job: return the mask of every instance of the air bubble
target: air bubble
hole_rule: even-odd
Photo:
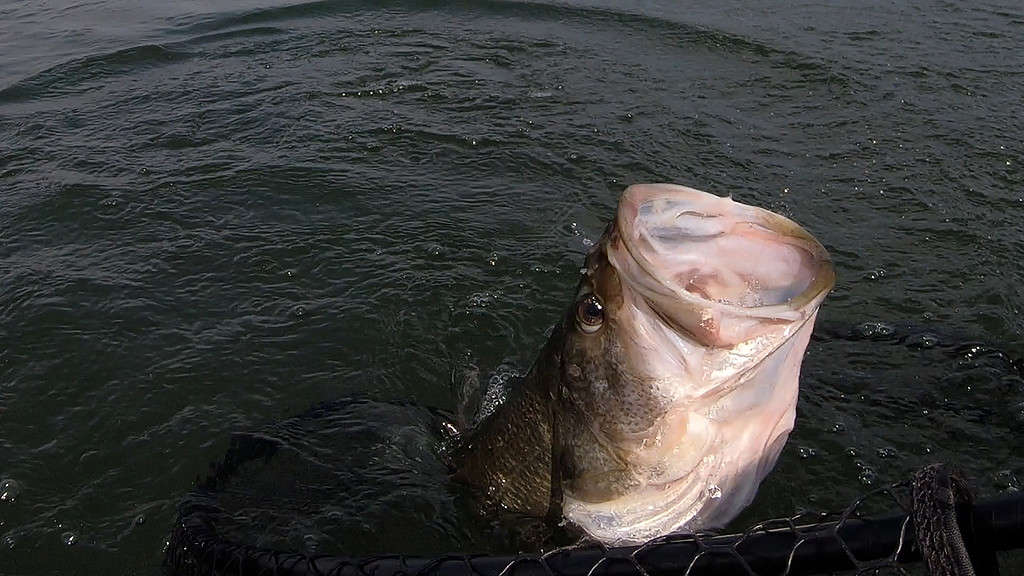
[[[876,453],[878,457],[885,459],[894,457],[898,455],[898,451],[892,447],[883,447],[876,450]]]
[[[874,484],[877,478],[876,473],[869,467],[865,466],[861,472],[858,476],[858,480],[865,486],[870,486]]]
[[[498,261],[498,257],[496,253],[497,252],[491,252],[491,253],[488,259],[488,263],[492,266],[496,265]]]
[[[864,338],[887,337],[892,335],[896,332],[894,327],[885,323],[878,321],[869,321],[859,324],[855,329],[855,334]]]
[[[840,433],[846,431],[846,425],[842,422],[835,422],[830,429],[831,432],[836,433]]]
[[[994,473],[994,478],[996,487],[1005,492],[1019,492],[1021,488],[1021,484],[1011,470],[1001,470]]]
[[[0,502],[12,503],[17,499],[21,492],[21,487],[14,479],[5,479],[0,482]]]
[[[807,459],[817,455],[816,451],[812,448],[804,446],[797,448],[801,459]]]
[[[68,546],[72,546],[77,543],[78,537],[75,533],[70,531],[62,532],[61,539],[64,544]]]
[[[913,348],[928,349],[933,348],[939,344],[939,338],[932,334],[925,333],[913,336],[907,339],[907,346]]]

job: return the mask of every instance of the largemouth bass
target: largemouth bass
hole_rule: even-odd
[[[529,372],[494,411],[468,433],[452,455],[456,477],[485,491],[488,498],[505,509],[536,516],[564,517],[594,538],[609,544],[637,543],[674,531],[693,531],[723,526],[751,502],[762,479],[772,469],[794,423],[800,367],[819,306],[834,284],[834,270],[826,249],[796,223],[775,213],[689,188],[665,184],[632,185],[622,194],[615,219],[587,256],[574,300]]]

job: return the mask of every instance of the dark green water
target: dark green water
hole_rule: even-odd
[[[806,356],[797,425],[784,454],[745,520],[843,505],[856,495],[936,460],[960,464],[984,496],[1020,489],[1024,473],[1024,380],[1010,360],[1024,356],[1024,11],[1018,2],[801,3],[764,9],[729,0],[679,7],[668,1],[609,6],[501,2],[122,3],[96,1],[0,4],[0,479],[9,481],[0,501],[0,574],[155,574],[179,498],[226,448],[231,432],[261,429],[321,402],[353,394],[453,410],[452,369],[472,363],[485,375],[525,371],[572,292],[580,261],[629,182],[668,181],[695,186],[787,214],[813,232],[832,252],[840,278]],[[319,551],[443,552],[480,542],[452,513],[438,468],[405,450],[351,481],[383,486],[419,461],[425,471],[399,503],[370,489],[333,512],[349,533]],[[436,439],[423,420],[379,409],[358,423],[368,434],[429,455]]]

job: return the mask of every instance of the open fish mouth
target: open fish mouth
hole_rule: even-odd
[[[835,278],[831,261],[824,247],[796,223],[773,212],[689,188],[670,184],[633,185],[623,194],[615,222],[621,242],[608,244],[608,258],[624,283],[630,283],[661,313],[707,345],[731,345],[749,338],[758,321],[774,319],[787,322],[800,319],[811,303],[822,298],[834,284]]]
[[[610,293],[605,332],[577,338],[570,362],[591,367],[592,375],[580,370],[590,387],[576,383],[568,420],[574,423],[564,434],[574,440],[569,479],[564,483],[563,514],[593,537],[610,543],[634,543],[677,530],[698,530],[722,526],[752,501],[761,480],[772,468],[794,424],[800,366],[819,306],[836,279],[826,248],[796,223],[773,212],[682,186],[651,184],[630,186],[622,196],[615,221],[590,256],[591,278],[583,281],[582,292]]]

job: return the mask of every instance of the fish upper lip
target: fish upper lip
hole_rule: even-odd
[[[788,317],[792,311],[800,310],[833,288],[836,278],[834,266],[830,255],[823,245],[800,225],[790,219],[759,207],[741,204],[755,211],[767,221],[758,224],[782,236],[799,240],[803,246],[809,249],[817,263],[812,280],[802,292],[787,301],[777,304],[749,307],[698,297],[667,284],[651,266],[647,258],[637,250],[627,233],[633,230],[633,224],[625,220],[621,205],[612,224],[618,229],[620,241],[629,257],[647,274],[679,298],[706,307],[717,308],[736,315],[763,317]],[[691,188],[670,184],[655,183],[638,186],[662,187],[667,186],[690,193],[713,196],[724,201],[735,202],[728,198],[720,197]],[[716,214],[710,215],[694,210],[682,210],[680,214],[691,213],[709,217],[720,217]],[[608,239],[603,240],[603,247],[608,253]],[[629,201],[640,203],[640,198],[630,198]]]

